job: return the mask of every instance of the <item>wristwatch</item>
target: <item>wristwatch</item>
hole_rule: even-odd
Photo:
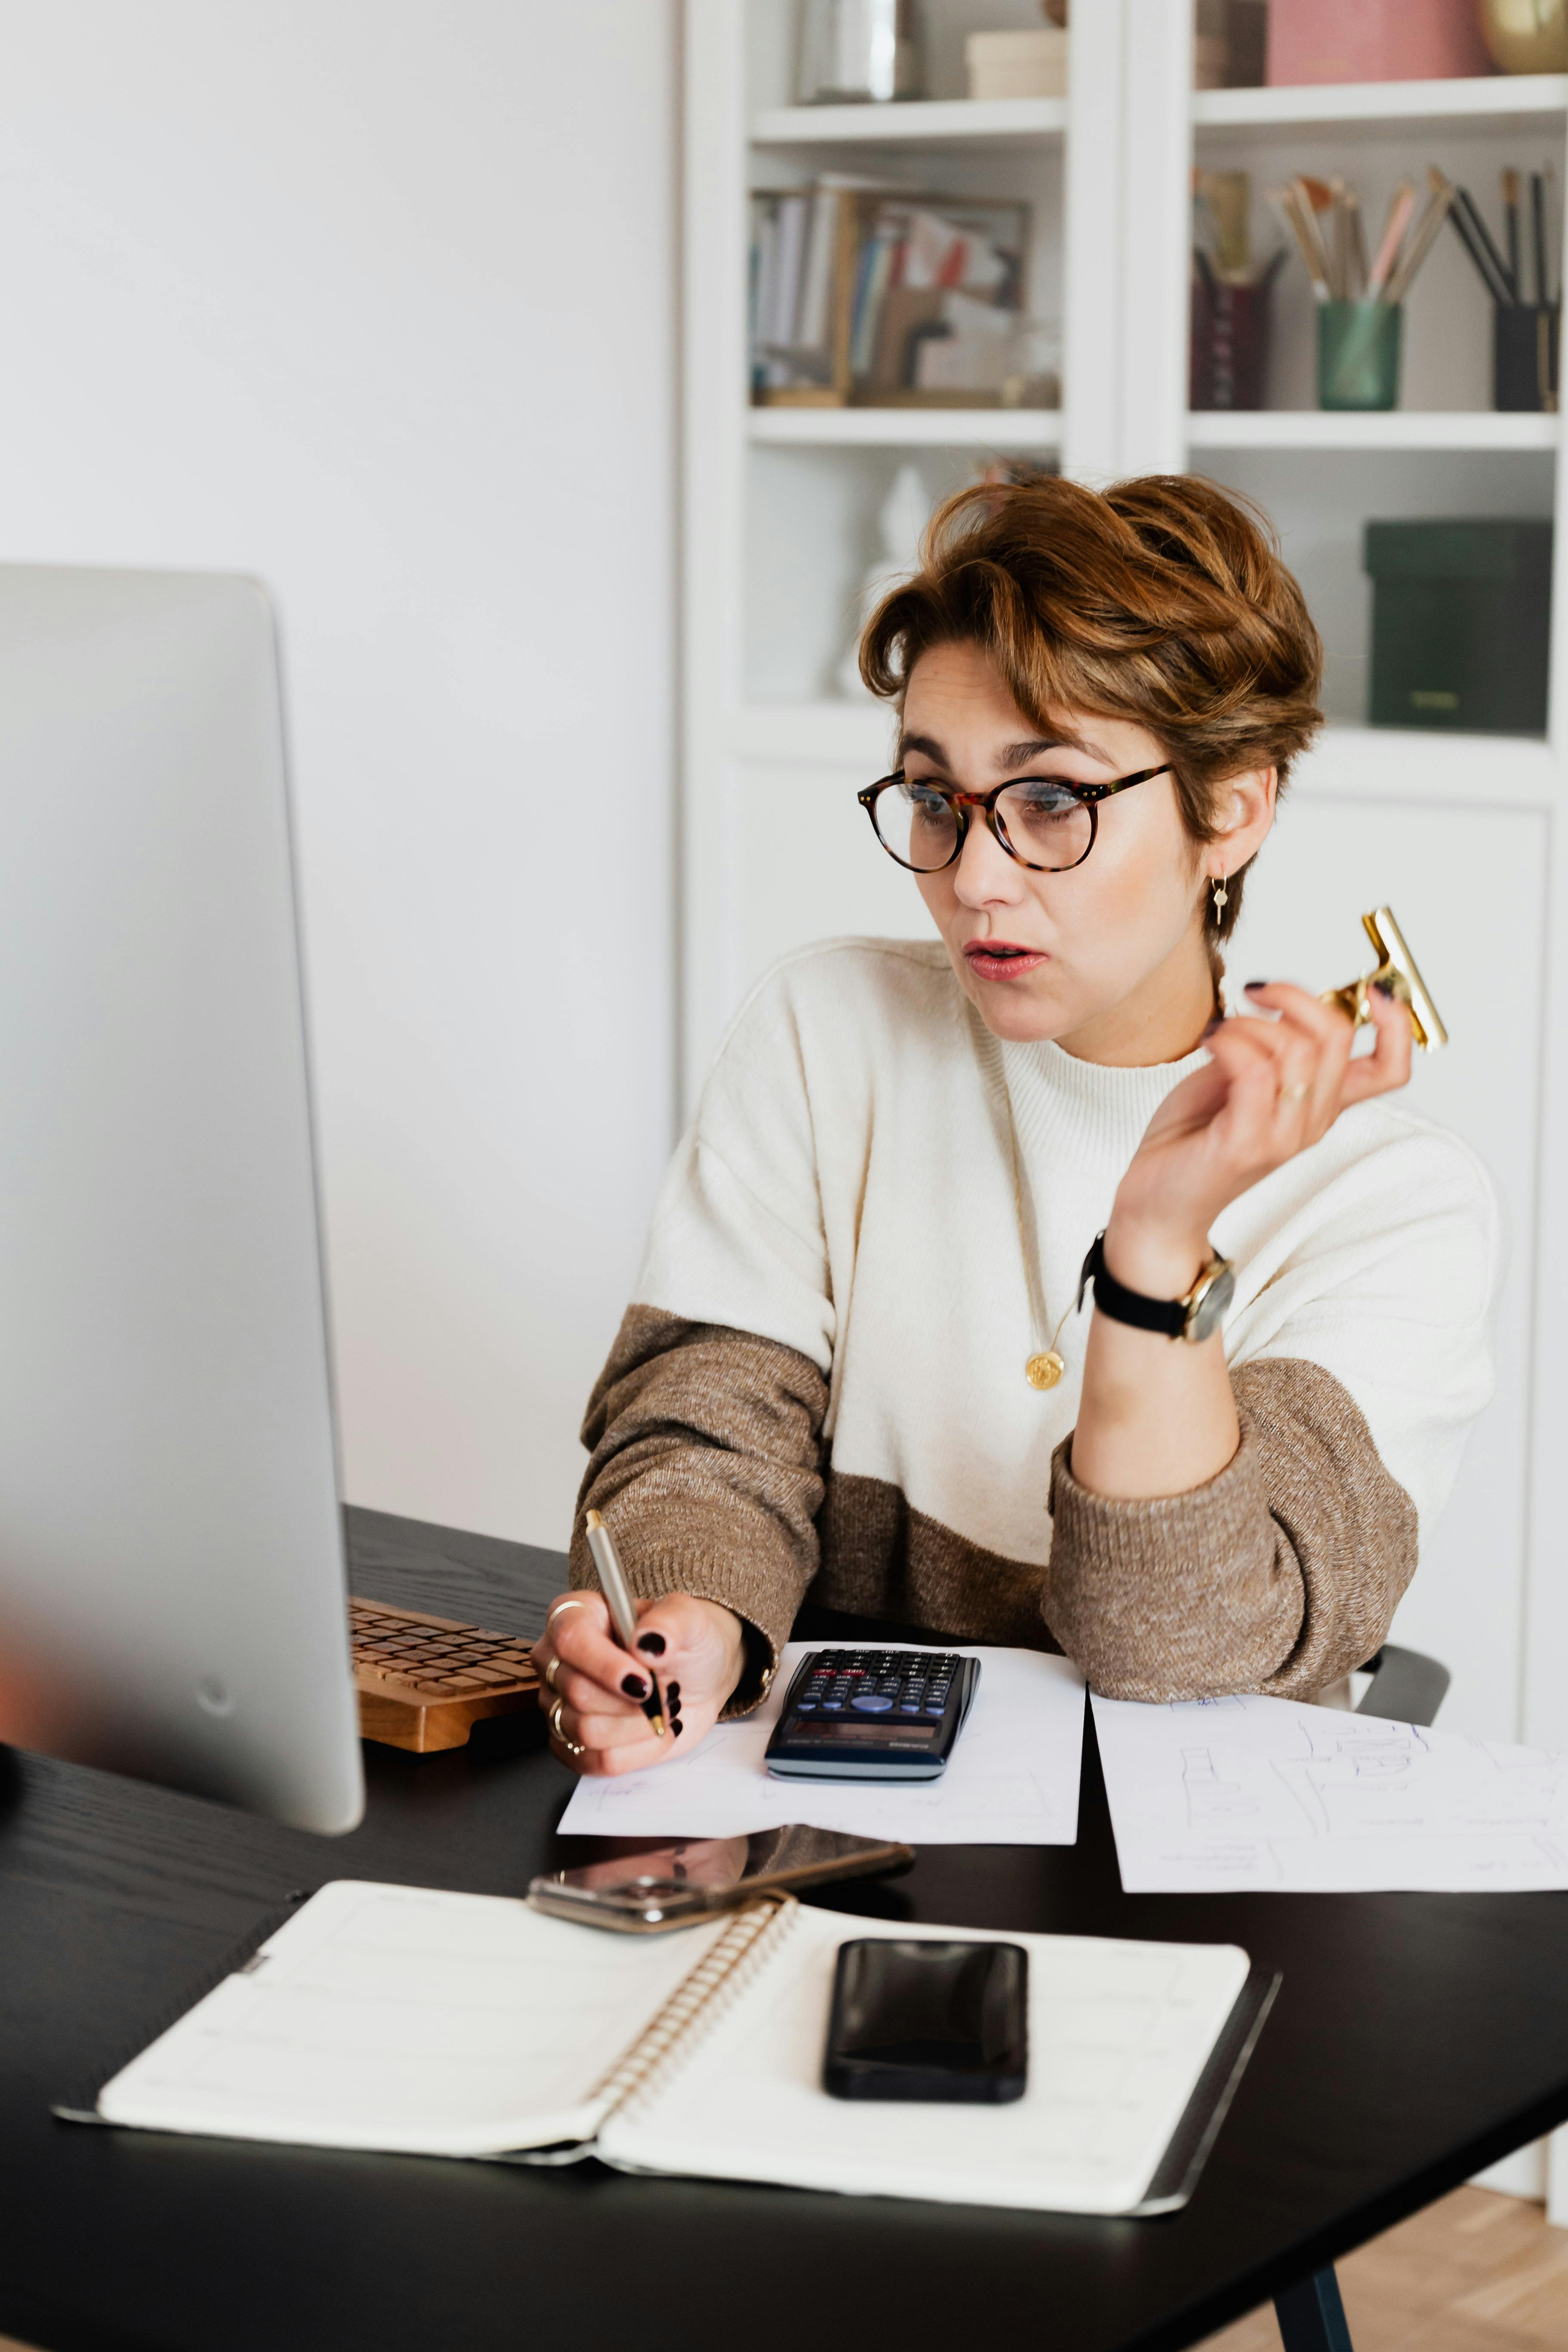
[[[1126,1287],[1107,1268],[1104,1258],[1104,1230],[1097,1235],[1082,1265],[1078,1297],[1080,1309],[1086,1289],[1092,1281],[1095,1302],[1101,1312],[1131,1326],[1195,1344],[1209,1339],[1219,1328],[1235,1295],[1235,1264],[1215,1254],[1187,1293],[1174,1300],[1157,1300]]]

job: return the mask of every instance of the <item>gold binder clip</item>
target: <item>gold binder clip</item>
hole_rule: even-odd
[[[1369,1020],[1367,992],[1373,984],[1381,984],[1405,1006],[1410,1015],[1416,1046],[1432,1051],[1447,1044],[1448,1034],[1391,909],[1385,907],[1363,915],[1363,923],[1379,961],[1375,970],[1344,987],[1324,992],[1321,1001],[1339,1006],[1357,1027]]]

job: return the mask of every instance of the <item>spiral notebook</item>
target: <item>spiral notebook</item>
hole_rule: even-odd
[[[829,2190],[1100,2214],[1165,2210],[1185,2200],[1261,2025],[1274,1985],[1236,1948],[912,1927],[773,1900],[672,1936],[620,1937],[543,1916],[515,1900],[339,1881],[321,1890],[81,2105],[55,2108],[67,2120],[314,2146],[556,2163],[591,2155],[624,2169],[771,2182]],[[834,1957],[846,1939],[915,1934],[1017,1942],[1029,1952],[1029,2088],[1011,2106],[943,2105],[937,2130],[910,2132],[909,2107],[836,2101],[820,2085]]]

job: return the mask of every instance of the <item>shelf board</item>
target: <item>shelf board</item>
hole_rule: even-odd
[[[1189,412],[1186,438],[1191,448],[1310,450],[1434,450],[1455,451],[1551,450],[1558,446],[1560,421],[1558,415],[1489,412],[1328,412],[1311,411]]]
[[[1193,123],[1198,132],[1318,125],[1343,128],[1447,122],[1563,125],[1568,118],[1568,75],[1497,76],[1467,79],[1296,86],[1198,91],[1193,94]],[[1068,127],[1068,102],[1065,98],[982,100],[950,100],[836,106],[796,106],[765,110],[753,119],[750,134],[753,145],[790,149],[918,143],[965,146],[1060,139]]]
[[[1489,806],[1556,807],[1562,793],[1562,765],[1549,744],[1538,739],[1365,728],[1341,723],[1328,726],[1299,765],[1292,789],[1305,798],[1319,796],[1467,803],[1482,798]],[[762,764],[837,769],[868,776],[889,756],[895,720],[893,710],[868,697],[861,700],[740,704],[728,729],[729,748],[736,757]]]
[[[1506,124],[1521,129],[1521,120],[1562,131],[1568,110],[1568,75],[1500,76],[1468,79],[1256,88],[1195,92],[1192,107],[1195,132],[1318,125],[1347,129],[1427,123]]]
[[[752,143],[766,147],[879,146],[890,143],[990,144],[999,140],[1025,143],[1064,136],[1068,105],[1065,99],[1019,99],[983,100],[925,100],[875,104],[789,107],[764,110],[752,121]]]
[[[797,446],[972,447],[1056,450],[1061,442],[1061,417],[1059,410],[986,408],[820,408],[768,406],[747,409],[747,437],[755,444]]]

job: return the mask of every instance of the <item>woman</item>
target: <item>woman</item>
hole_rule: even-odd
[[[863,794],[883,847],[911,870],[938,941],[836,941],[786,958],[736,1016],[659,1202],[638,1290],[588,1408],[581,1506],[605,1513],[640,1602],[639,1648],[664,1684],[676,1737],[659,1741],[640,1710],[646,1671],[613,1644],[595,1590],[560,1596],[538,1649],[557,1751],[582,1772],[620,1773],[680,1752],[764,1693],[802,1600],[981,1641],[1060,1647],[1104,1693],[1154,1701],[1244,1689],[1311,1697],[1376,1652],[1490,1386],[1488,1327],[1497,1225],[1485,1174],[1458,1141],[1382,1101],[1408,1079],[1413,1036],[1404,1006],[1373,992],[1374,1051],[1352,1059],[1350,1022],[1299,986],[1248,982],[1248,1017],[1222,1017],[1220,953],[1290,765],[1319,727],[1320,643],[1295,583],[1255,520],[1210,484],[1175,478],[1129,481],[1102,496],[1061,479],[962,492],[932,520],[921,571],[883,602],[861,646],[866,682],[900,709],[896,774]],[[593,1585],[579,1526],[573,1586]],[[1094,1304],[1075,1311],[1087,1254]]]

